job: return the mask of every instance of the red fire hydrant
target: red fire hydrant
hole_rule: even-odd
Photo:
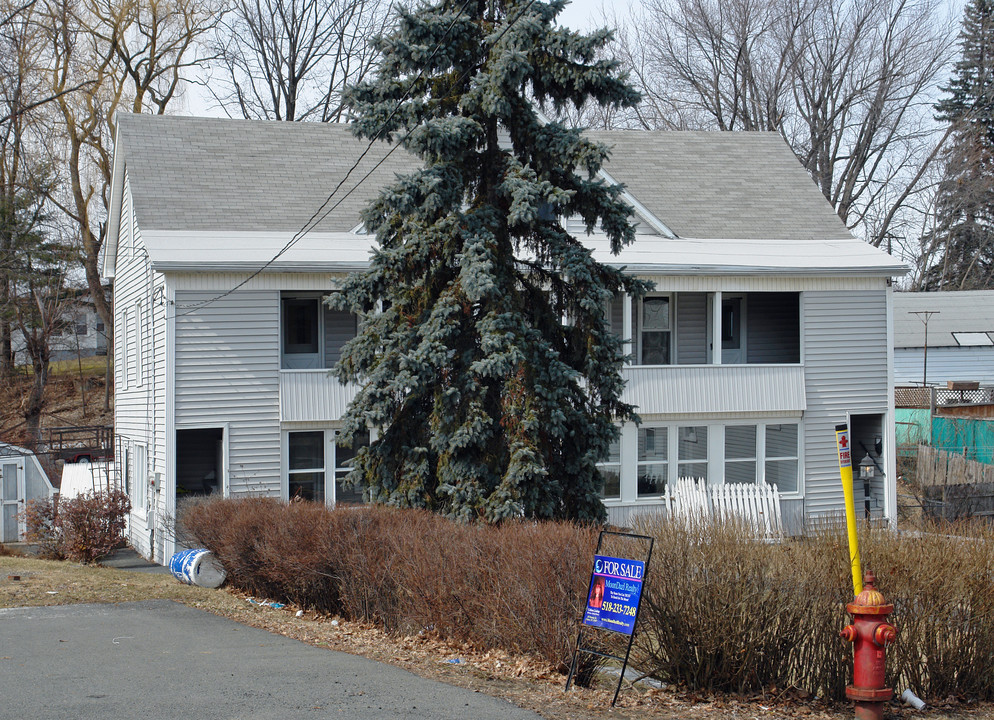
[[[868,571],[865,577],[864,589],[847,607],[847,611],[854,616],[854,622],[841,631],[841,636],[854,644],[854,682],[846,688],[847,697],[855,701],[855,716],[857,720],[881,720],[884,716],[884,704],[893,697],[893,689],[885,687],[885,647],[896,640],[897,630],[885,620],[893,610],[893,604],[887,604],[883,596],[874,586],[875,575]]]

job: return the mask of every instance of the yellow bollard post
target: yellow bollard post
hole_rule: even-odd
[[[861,564],[859,551],[854,498],[852,464],[850,446],[849,429],[847,424],[842,424],[835,427],[841,481],[844,494],[849,547],[853,581],[854,595],[858,597],[863,588]]]

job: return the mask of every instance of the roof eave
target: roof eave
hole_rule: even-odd
[[[905,275],[910,270],[905,266],[871,267],[813,267],[649,264],[608,263],[611,267],[624,268],[629,274],[638,275],[693,276],[700,275],[757,276],[788,274],[794,276],[815,277],[838,276],[892,277]],[[216,263],[165,261],[152,261],[152,270],[165,273],[190,273],[213,272],[250,273],[259,271],[259,262],[233,262],[229,261]],[[369,268],[368,263],[323,263],[290,261],[271,263],[262,273],[341,273],[360,272]]]
[[[107,233],[104,243],[104,256],[101,270],[103,278],[112,281],[116,274],[116,256],[119,238],[119,233],[124,187],[124,154],[121,142],[119,124],[115,131],[115,137],[114,154],[112,168],[112,183],[107,222]]]

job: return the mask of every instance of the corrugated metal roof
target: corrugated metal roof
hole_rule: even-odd
[[[179,260],[189,263],[230,265],[233,260],[256,263],[270,259],[319,209],[367,145],[351,136],[348,126],[123,114],[119,119],[116,167],[126,166],[139,226],[152,258],[163,267]],[[613,149],[606,169],[641,205],[684,240],[643,236],[615,262],[632,265],[678,264],[691,272],[696,268],[753,268],[848,271],[859,268],[879,274],[902,273],[904,267],[852,237],[781,138],[773,133],[739,133],[602,131],[589,134]],[[390,146],[377,142],[336,196],[337,200],[378,162],[384,163],[316,227],[317,233],[340,235],[357,226],[361,210],[395,175],[416,169],[418,161],[401,149],[386,157]],[[317,235],[311,235],[273,269],[316,260],[333,248]],[[370,237],[336,238],[334,253],[367,254]],[[595,236],[589,244],[607,246]]]
[[[953,333],[981,333],[994,332],[994,291],[903,292],[894,294],[894,345],[898,348],[924,347],[925,327],[921,316],[912,313],[927,311],[935,312],[928,320],[928,347],[959,347]]]

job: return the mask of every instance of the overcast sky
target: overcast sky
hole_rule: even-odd
[[[611,0],[572,0],[559,17],[560,24],[576,30],[586,30],[600,26],[601,10],[605,2],[619,9],[626,4],[630,5],[640,0],[620,0],[616,3],[611,3]],[[176,110],[181,114],[200,116],[208,116],[225,117],[224,112],[213,106],[213,100],[204,88],[193,86],[188,86],[184,99],[184,106],[181,110],[177,105]]]

